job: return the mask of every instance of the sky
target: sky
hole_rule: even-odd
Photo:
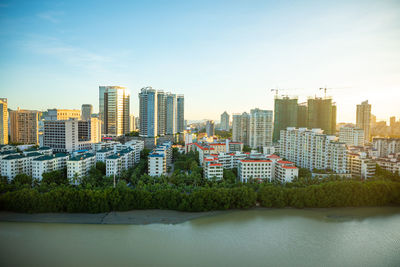
[[[18,108],[44,110],[54,108],[80,109],[82,104],[93,104],[94,110],[98,111],[98,85],[124,85],[131,91],[131,113],[138,115],[138,94],[141,88],[147,86],[185,95],[185,116],[187,120],[210,119],[219,120],[220,113],[241,113],[254,108],[273,109],[274,92],[270,88],[280,88],[279,94],[298,96],[300,102],[306,101],[307,97],[325,95],[319,88],[328,86],[327,95],[332,96],[338,107],[338,122],[355,122],[356,105],[367,99],[372,105],[372,112],[379,119],[388,120],[391,115],[400,118],[400,1],[377,0],[317,1],[206,1],[77,1],[73,0],[65,1],[16,1],[0,0],[0,97],[7,97],[10,109]]]

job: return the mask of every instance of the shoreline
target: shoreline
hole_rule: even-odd
[[[145,210],[116,211],[105,213],[98,213],[94,214],[86,213],[21,213],[4,211],[0,211],[0,222],[31,223],[55,223],[78,224],[95,224],[118,225],[138,225],[161,224],[179,224],[196,219],[221,215],[242,211],[257,212],[271,212],[275,213],[285,211],[286,215],[301,216],[307,217],[311,215],[316,216],[322,219],[339,221],[355,219],[362,219],[368,217],[383,216],[396,214],[400,214],[400,207],[396,206],[384,206],[380,207],[353,207],[331,208],[307,208],[303,209],[287,208],[278,209],[274,208],[255,207],[251,209],[243,210],[234,209],[228,210],[201,212],[186,212],[171,210],[157,210],[159,209]]]

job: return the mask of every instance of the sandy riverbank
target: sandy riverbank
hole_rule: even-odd
[[[170,210],[131,210],[133,211],[119,212],[114,212],[93,214],[83,213],[41,213],[33,214],[9,212],[4,211],[0,212],[0,222],[27,222],[50,223],[65,223],[88,224],[124,224],[143,225],[156,223],[167,224],[177,224],[202,217],[218,215],[219,214],[229,212],[229,211],[192,212],[182,212]]]

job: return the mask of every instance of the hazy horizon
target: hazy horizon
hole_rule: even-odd
[[[0,97],[8,98],[9,108],[38,109],[57,108],[80,109],[82,104],[92,104],[98,112],[98,85],[124,85],[131,91],[131,114],[138,115],[138,94],[141,88],[147,86],[185,95],[185,119],[191,120],[210,119],[219,120],[220,114],[226,110],[229,114],[247,112],[252,108],[273,109],[274,92],[270,88],[305,88],[301,90],[280,91],[284,94],[299,96],[299,102],[304,102],[308,96],[324,96],[318,88],[325,87],[339,88],[328,90],[327,95],[332,96],[338,107],[337,122],[355,122],[356,105],[367,99],[372,105],[372,114],[376,115],[378,120],[388,120],[390,116],[400,117],[400,1],[288,1],[284,2],[268,1],[212,1],[192,2],[185,1],[119,2],[115,4],[105,1],[0,1]]]

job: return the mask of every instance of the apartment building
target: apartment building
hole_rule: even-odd
[[[103,148],[105,149],[97,150],[95,154],[96,156],[96,162],[106,162],[106,158],[114,154],[114,149],[112,148]]]
[[[11,142],[15,143],[28,144],[39,144],[38,125],[39,111],[27,110],[20,110],[18,107],[18,110],[12,111],[9,112],[10,120],[10,136]]]
[[[372,143],[373,143],[373,147],[377,150],[378,157],[387,157],[391,154],[395,154],[400,152],[400,138],[382,138],[374,137]]]
[[[42,154],[36,152],[32,152],[27,155],[20,154],[16,155],[12,155],[5,157],[1,159],[1,175],[6,177],[10,180],[14,179],[16,175],[21,174],[25,174],[31,176],[32,174],[32,162],[34,159],[42,156]]]
[[[72,180],[73,183],[77,184],[80,182],[77,180],[74,179],[76,178],[80,178],[88,175],[90,169],[96,165],[96,158],[95,154],[89,153],[85,153],[85,154],[71,158],[67,161],[67,177]]]
[[[376,167],[376,162],[372,159],[367,157],[367,153],[363,152],[361,153],[349,153],[348,156],[348,163],[350,172],[352,176],[352,177],[356,178],[367,179],[371,178],[375,175]]]
[[[339,141],[344,143],[349,146],[363,146],[365,142],[364,137],[364,130],[360,128],[349,126],[344,126],[339,128]]]
[[[249,146],[254,149],[258,148],[262,148],[264,146],[268,146],[272,144],[273,126],[273,112],[269,110],[253,109],[250,112],[249,136]]]
[[[32,160],[32,177],[35,179],[42,180],[42,178],[43,174],[49,172],[59,170],[61,170],[67,167],[67,162],[69,158],[69,155],[64,153],[57,153],[57,154],[50,156],[51,155],[46,155],[38,157]]]
[[[153,149],[153,151],[149,154],[148,159],[148,174],[151,176],[157,176],[166,175],[167,173],[167,167],[171,164],[172,158],[172,143],[170,142],[164,142],[164,143],[160,145]]]
[[[339,174],[343,174],[350,173],[347,164],[347,149],[346,144],[337,141],[337,137],[325,135],[321,129],[314,129],[310,130],[303,128],[298,129],[296,128],[288,127],[287,129],[281,131],[280,140],[280,156],[294,162],[297,166],[311,170],[311,171],[315,169],[331,170]]]
[[[106,175],[109,176],[120,176],[122,171],[127,169],[133,167],[135,162],[135,152],[132,148],[128,148],[123,150],[122,150],[115,154],[108,156],[105,161],[106,165]]]
[[[8,144],[8,105],[7,98],[0,98],[0,145]]]
[[[80,120],[81,118],[81,112],[80,110],[62,109],[48,109],[47,114],[47,116],[45,116],[45,120],[64,120],[75,119]]]

